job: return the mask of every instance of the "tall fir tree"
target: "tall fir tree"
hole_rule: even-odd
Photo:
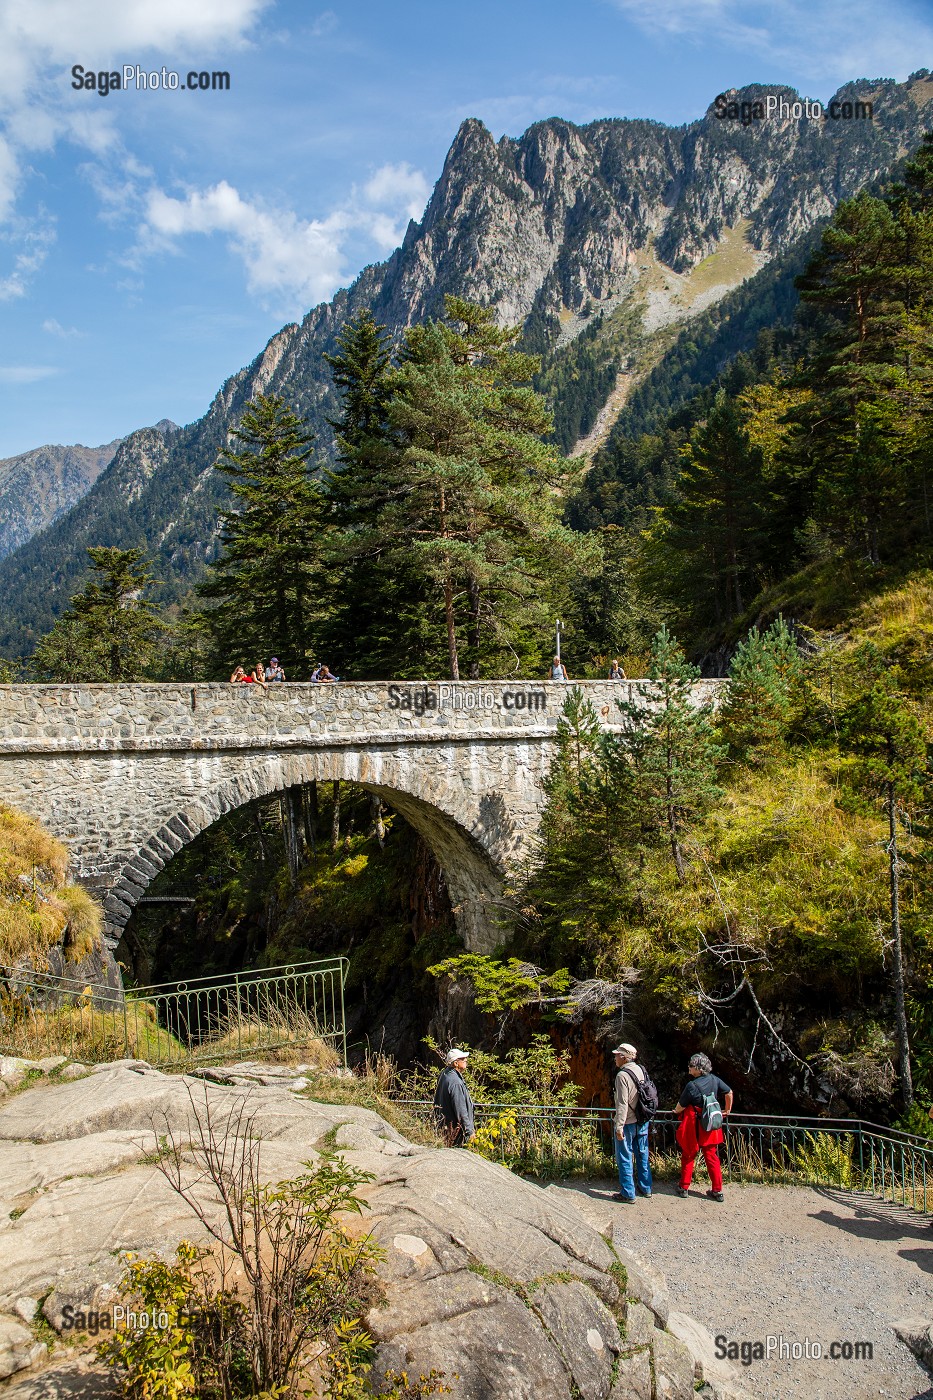
[[[798,648],[792,633],[783,618],[779,617],[764,633],[754,627],[739,644],[730,663],[728,689],[719,716],[721,727],[733,753],[740,758],[761,762],[770,760],[779,752],[792,718],[802,678],[802,667]]]
[[[87,550],[92,569],[91,576],[49,633],[39,642],[30,667],[37,680],[73,683],[84,681],[135,682],[145,679],[158,664],[159,643],[165,629],[158,607],[143,596],[154,581],[141,549],[122,550],[110,547],[91,547]]]
[[[279,396],[263,395],[249,404],[232,436],[238,450],[224,449],[215,467],[228,477],[236,508],[222,511],[221,553],[198,592],[217,604],[206,613],[213,636],[217,670],[276,654],[290,679],[307,675],[315,652],[315,642],[327,604],[328,578],[323,566],[328,503],[311,469],[313,436]]]
[[[669,847],[679,882],[686,878],[685,842],[692,826],[720,796],[716,769],[725,752],[718,741],[711,707],[696,702],[693,692],[700,671],[686,661],[682,648],[663,626],[654,639],[648,677],[650,684],[636,687],[637,699],[618,702],[625,726],[617,750],[618,789],[629,786],[631,806],[640,813],[640,820],[653,839]]]
[[[384,507],[390,490],[391,466],[400,445],[389,424],[392,376],[390,337],[367,309],[349,322],[338,338],[336,354],[325,356],[341,401],[341,415],[331,421],[336,433],[337,468],[326,475],[333,530],[328,568],[334,584],[334,607],[323,625],[322,644],[336,660],[342,674],[351,678],[404,679],[439,673],[443,665],[443,635],[431,608],[425,585],[405,557],[391,551],[385,538],[373,527]]]
[[[763,548],[763,500],[765,493],[761,451],[752,445],[737,404],[720,389],[705,421],[699,424],[682,450],[680,471],[667,503],[648,532],[644,554],[644,576],[669,596],[676,596],[681,615],[695,624],[721,627],[742,614],[760,585]]]
[[[539,361],[514,349],[519,330],[498,328],[494,311],[448,296],[445,321],[410,328],[393,382],[389,421],[401,444],[390,462],[382,511],[371,529],[390,561],[406,562],[434,595],[444,626],[450,677],[478,677],[484,662],[514,670],[542,651],[534,638],[547,636],[557,600],[566,600],[569,577],[589,554],[587,542],[561,524],[561,503],[556,488],[566,480],[569,468],[545,440],[552,423],[543,399],[529,384]]]

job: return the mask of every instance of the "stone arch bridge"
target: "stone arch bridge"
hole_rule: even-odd
[[[281,684],[264,687],[222,684],[0,685],[0,799],[29,813],[69,844],[75,874],[104,904],[106,941],[114,948],[132,911],[150,882],[181,848],[220,817],[244,803],[313,780],[346,780],[382,797],[425,838],[444,871],[460,932],[468,949],[488,950],[497,939],[495,912],[504,878],[522,860],[539,826],[543,801],[541,782],[550,763],[565,683],[492,682]],[[617,698],[638,698],[634,683],[580,682],[608,725],[614,724]],[[714,698],[717,682],[699,682],[696,702]]]

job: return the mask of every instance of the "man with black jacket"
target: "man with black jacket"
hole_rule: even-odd
[[[473,1102],[463,1076],[469,1052],[454,1046],[447,1054],[446,1066],[439,1079],[434,1098],[434,1114],[438,1129],[444,1137],[448,1147],[463,1147],[475,1134]]]

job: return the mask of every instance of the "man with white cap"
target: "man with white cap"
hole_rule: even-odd
[[[621,1190],[612,1198],[627,1203],[635,1203],[637,1193],[645,1197],[652,1195],[652,1179],[648,1155],[648,1121],[639,1122],[638,1103],[639,1085],[647,1078],[645,1070],[636,1063],[637,1049],[629,1043],[622,1043],[613,1050],[617,1071],[614,1086],[615,1118],[615,1154]]]
[[[475,1134],[473,1102],[463,1076],[469,1051],[453,1046],[444,1058],[446,1066],[439,1079],[434,1098],[434,1113],[439,1131],[443,1133],[447,1145],[453,1147],[463,1147]]]

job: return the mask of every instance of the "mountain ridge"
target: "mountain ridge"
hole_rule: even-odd
[[[252,362],[226,379],[200,420],[155,438],[149,428],[129,435],[84,497],[52,525],[0,563],[0,648],[7,655],[26,655],[69,598],[84,572],[88,544],[138,545],[154,553],[164,601],[184,595],[216,548],[216,508],[226,487],[211,467],[246,402],[258,392],[280,392],[309,423],[326,458],[333,442],[328,420],[336,407],[324,358],[348,318],[366,306],[397,336],[409,324],[441,312],[446,291],[494,304],[502,321],[523,323],[526,344],[547,354],[580,334],[596,310],[608,313],[623,305],[641,309],[652,276],[679,278],[693,271],[742,225],[744,243],[765,264],[791,248],[844,198],[883,174],[920,142],[933,80],[921,73],[903,85],[885,79],[845,84],[840,95],[871,97],[877,114],[874,122],[764,121],[748,125],[716,119],[712,104],[702,118],[678,128],[641,119],[604,118],[581,127],[557,117],[535,123],[521,137],[497,140],[475,117],[461,123],[421,221],[410,223],[401,245],[385,262],[365,267],[353,284],[276,333]],[[753,85],[735,91],[740,100],[754,101],[770,93],[796,98],[793,88]]]

